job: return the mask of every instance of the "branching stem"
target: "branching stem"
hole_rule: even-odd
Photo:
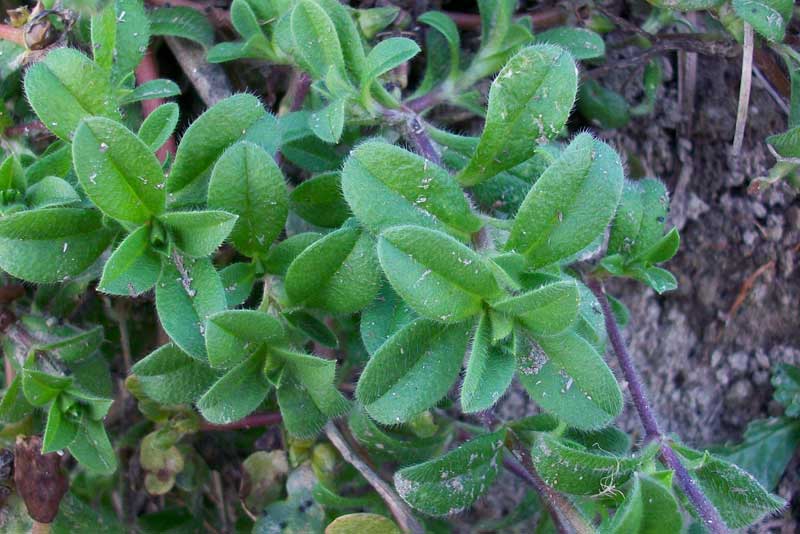
[[[402,499],[397,494],[351,447],[342,433],[333,421],[329,421],[325,428],[325,433],[329,440],[342,456],[344,460],[351,464],[360,473],[382,498],[400,527],[405,532],[416,534],[421,534],[425,532],[422,526],[413,515],[411,511]]]
[[[643,383],[635,367],[623,340],[601,282],[595,278],[588,278],[587,285],[598,299],[604,316],[605,325],[611,345],[618,358],[623,375],[627,382],[635,406],[644,428],[646,441],[657,440],[661,443],[659,455],[662,462],[674,471],[678,485],[692,504],[707,528],[713,534],[722,534],[728,531],[719,513],[692,478],[667,440],[662,434],[646,394]]]

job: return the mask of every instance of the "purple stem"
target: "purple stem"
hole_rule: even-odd
[[[402,125],[405,134],[414,145],[417,153],[421,155],[430,161],[438,165],[441,164],[441,157],[438,150],[427,132],[421,119],[416,113],[411,110],[406,108],[401,110],[395,109],[385,109],[383,113],[389,122]]]
[[[619,329],[615,320],[601,283],[598,279],[590,278],[587,284],[599,301],[604,316],[606,329],[612,346],[618,358],[623,375],[628,384],[633,401],[646,433],[645,440],[657,439],[662,435],[652,409],[649,404],[642,381],[635,368],[631,357],[628,352]]]
[[[622,339],[622,335],[614,317],[601,282],[594,278],[589,278],[586,283],[599,301],[604,317],[606,329],[613,349],[617,356],[623,374],[646,433],[645,441],[657,440],[661,443],[659,454],[661,461],[674,471],[678,485],[693,505],[705,525],[712,534],[722,534],[729,532],[718,511],[701,490],[684,466],[677,455],[665,440],[648,400],[642,381],[636,370],[631,357]]]
[[[416,113],[420,113],[438,104],[441,95],[439,89],[433,89],[433,90],[423,95],[406,102],[405,106],[412,111]]]

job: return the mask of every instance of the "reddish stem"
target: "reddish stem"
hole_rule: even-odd
[[[142,60],[135,70],[135,75],[138,86],[145,83],[159,78],[158,67],[152,53],[152,49],[148,49]],[[174,137],[170,136],[161,148],[157,150],[156,154],[159,160],[164,162],[168,154],[175,154],[176,150],[176,143]],[[146,117],[165,102],[163,98],[152,98],[141,102],[142,112],[143,116]]]
[[[200,424],[200,431],[230,431],[244,429],[248,429],[256,427],[264,427],[276,425],[282,422],[282,417],[280,413],[268,412],[270,413],[257,413],[235,422],[227,424],[215,424],[205,421]]]
[[[24,47],[25,43],[23,31],[21,28],[16,28],[12,26],[4,24],[0,24],[0,40],[10,41]]]
[[[633,401],[646,433],[645,441],[656,440],[660,441],[660,460],[674,471],[678,485],[695,508],[705,525],[712,534],[721,534],[728,531],[718,511],[705,495],[688,472],[677,455],[666,442],[647,398],[643,383],[633,364],[633,360],[626,347],[601,282],[594,278],[589,278],[586,283],[598,300],[605,320],[605,325],[611,345],[618,358],[623,375],[627,382]]]

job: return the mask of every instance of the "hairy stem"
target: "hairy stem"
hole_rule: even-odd
[[[567,525],[577,534],[593,534],[594,530],[587,522],[571,501],[548,485],[539,475],[533,463],[530,452],[514,433],[510,431],[511,449],[515,461],[504,460],[504,466],[513,473],[519,476],[533,487],[540,497],[548,510],[559,533],[571,531],[565,526]]]
[[[623,375],[628,384],[634,404],[644,427],[647,440],[660,440],[660,459],[675,472],[677,483],[694,507],[709,531],[714,534],[721,534],[728,531],[719,513],[695,482],[665,439],[659,428],[655,415],[650,405],[641,379],[623,340],[601,282],[594,278],[589,278],[586,283],[599,301],[605,321],[605,325],[611,345],[618,358]]]
[[[405,503],[396,493],[351,447],[341,432],[333,421],[329,421],[325,427],[326,436],[342,456],[344,460],[351,464],[362,475],[381,497],[387,505],[393,516],[402,530],[414,534],[421,534],[425,531]]]

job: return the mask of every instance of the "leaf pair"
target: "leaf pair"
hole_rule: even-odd
[[[663,231],[670,201],[665,186],[660,181],[653,179],[644,179],[635,182],[629,181],[625,184],[619,208],[613,222],[609,239],[608,250],[611,255],[603,259],[601,266],[613,274],[634,277],[646,283],[660,293],[676,288],[678,281],[667,271],[654,265],[669,260],[677,251],[680,244],[680,238],[676,228],[664,235]]]

